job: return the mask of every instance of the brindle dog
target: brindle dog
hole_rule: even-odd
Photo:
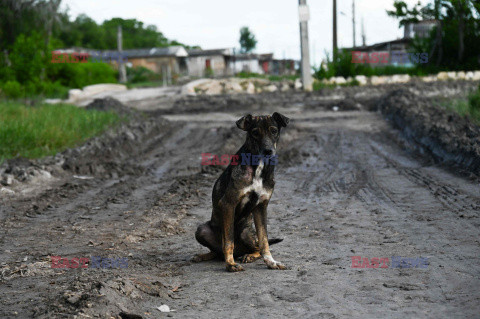
[[[234,272],[245,270],[241,266],[235,263],[234,257],[241,257],[240,261],[246,263],[252,262],[262,257],[269,269],[287,269],[283,264],[273,259],[269,249],[269,245],[282,241],[282,239],[267,239],[267,207],[274,188],[274,161],[267,162],[266,158],[276,155],[276,148],[281,128],[286,127],[289,122],[288,117],[276,112],[269,116],[253,116],[249,114],[243,117],[236,122],[237,127],[247,132],[246,141],[236,154],[242,159],[242,154],[260,155],[264,158],[257,163],[234,165],[230,164],[217,180],[214,186],[212,194],[212,201],[213,207],[211,220],[199,226],[195,234],[197,241],[202,245],[210,249],[210,253],[197,255],[192,260],[196,262],[210,260],[219,257],[224,257],[227,271]]]

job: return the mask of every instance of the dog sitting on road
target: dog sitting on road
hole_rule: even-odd
[[[229,165],[217,180],[213,188],[212,199],[213,206],[211,220],[199,226],[195,234],[197,241],[202,245],[210,249],[209,253],[197,255],[191,260],[196,262],[209,260],[224,256],[227,271],[234,272],[245,270],[234,261],[234,257],[240,257],[240,261],[246,263],[252,262],[262,257],[269,269],[287,269],[283,264],[273,259],[268,246],[279,242],[283,239],[267,239],[267,207],[273,192],[275,182],[274,177],[275,161],[268,162],[269,158],[276,157],[276,148],[281,129],[287,126],[289,119],[276,111],[272,116],[253,116],[249,114],[243,117],[236,122],[237,127],[247,132],[246,141],[236,154],[247,159],[257,158],[257,161],[243,162],[239,165]]]

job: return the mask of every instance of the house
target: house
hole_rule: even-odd
[[[273,60],[269,61],[269,65],[267,73],[273,75],[295,75],[299,69],[300,68],[299,61],[298,61],[291,59],[271,59]]]
[[[361,60],[366,54],[370,58],[368,62],[372,66],[384,66],[388,65],[405,66],[409,67],[414,65],[414,63],[428,63],[428,52],[417,54],[419,56],[413,56],[409,53],[409,49],[415,37],[420,38],[426,38],[430,36],[432,30],[437,24],[436,20],[425,20],[414,23],[409,23],[404,26],[404,37],[400,39],[378,43],[372,45],[347,48],[344,50],[359,52],[364,55],[357,54]],[[375,53],[376,56],[385,57],[389,57],[386,59],[380,58],[380,62],[379,62],[371,56]],[[354,58],[352,54],[352,62]]]
[[[184,75],[188,74],[187,61],[188,54],[184,47],[180,46],[173,46],[169,47],[156,48],[142,49],[129,49],[122,52],[124,57],[128,60],[128,66],[133,68],[141,66],[150,69],[150,70],[159,74],[167,74],[170,78],[172,74]]]
[[[273,54],[259,54],[248,53],[244,54],[232,55],[230,62],[230,68],[234,74],[242,72],[248,73],[267,74],[269,71],[269,64],[273,57]]]
[[[227,76],[232,74],[232,70],[228,68],[230,62],[231,56],[231,49],[209,49],[205,50],[199,49],[190,49],[192,50],[187,50],[188,54],[187,63],[188,75],[196,77],[211,76]]]
[[[437,20],[424,20],[414,23],[407,23],[404,28],[404,38],[411,39],[415,37],[423,38],[427,38],[430,36],[431,32],[437,25]]]

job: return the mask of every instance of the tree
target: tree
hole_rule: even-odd
[[[395,9],[387,11],[388,15],[399,19],[399,26],[403,26],[409,23],[414,23],[423,20],[435,19],[437,22],[435,29],[427,40],[427,45],[422,47],[430,52],[429,61],[436,60],[436,67],[455,69],[471,69],[479,67],[478,54],[480,51],[480,24],[478,23],[479,9],[480,6],[476,0],[431,0],[431,2],[424,6],[419,2],[410,9],[405,1],[395,0],[393,5]],[[419,39],[414,39],[414,44],[419,43]]]
[[[248,53],[254,50],[256,46],[257,42],[257,41],[254,34],[250,31],[248,27],[242,27],[240,30],[240,40],[239,40],[241,48],[241,52],[246,53]]]

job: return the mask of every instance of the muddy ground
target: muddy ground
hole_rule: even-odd
[[[385,109],[385,101],[398,101],[398,86],[330,89],[314,94],[293,93],[254,96],[174,97],[128,102],[128,106],[152,110],[144,114],[133,113],[131,121],[80,147],[41,161],[13,161],[2,169],[15,177],[0,195],[0,318],[164,318],[244,318],[284,317],[301,318],[385,317],[474,318],[480,313],[480,188],[475,168],[441,160],[425,148],[418,139],[404,131],[389,113],[376,111]],[[283,271],[268,270],[262,261],[245,265],[246,272],[227,273],[221,260],[192,264],[189,259],[195,254],[208,251],[194,240],[195,227],[210,217],[212,187],[222,167],[201,167],[201,153],[234,153],[243,143],[244,134],[234,126],[234,121],[245,113],[267,114],[279,111],[293,119],[281,136],[275,191],[269,206],[269,234],[285,241],[272,247],[272,255],[290,268]],[[464,95],[475,86],[467,83],[405,85],[407,104],[416,105],[415,95],[439,100]],[[51,269],[51,256],[128,258],[128,268]],[[400,268],[352,269],[351,256],[374,257],[428,257],[428,268]],[[164,313],[156,308],[167,304],[173,312]],[[477,136],[471,135],[469,139],[475,149]]]

